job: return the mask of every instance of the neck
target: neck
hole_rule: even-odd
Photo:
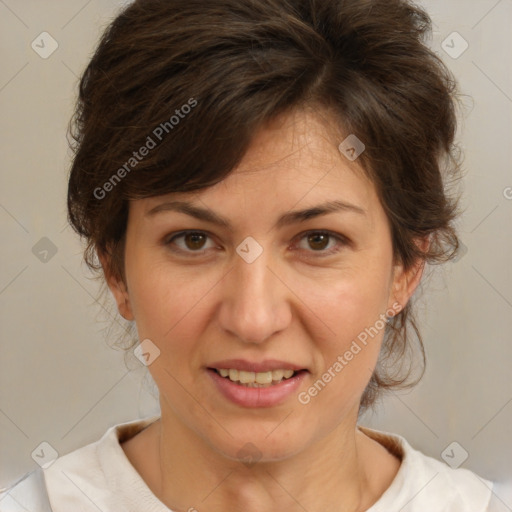
[[[153,483],[148,483],[157,497],[171,509],[178,511],[218,512],[228,510],[243,512],[321,510],[327,512],[343,510],[354,512],[368,509],[379,496],[373,494],[367,467],[364,463],[367,437],[356,429],[356,418],[351,422],[342,423],[328,435],[300,452],[280,460],[263,460],[243,463],[221,454],[181,423],[171,414],[162,414],[162,418],[154,426],[155,454],[159,461],[153,466],[159,468],[153,476]]]

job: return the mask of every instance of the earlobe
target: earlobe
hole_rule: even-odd
[[[415,263],[407,270],[400,264],[395,267],[393,282],[393,288],[391,296],[392,300],[400,304],[400,309],[404,309],[407,303],[420,283],[423,273],[425,265],[425,258],[418,257]],[[429,239],[427,238],[416,242],[424,253],[428,250],[429,243]]]
[[[116,281],[115,284],[111,285],[109,283],[109,287],[116,301],[119,312],[123,318],[129,321],[134,321],[134,316],[132,310],[128,292],[125,285],[122,281]]]
[[[125,282],[120,278],[113,275],[110,269],[110,265],[108,263],[108,257],[104,254],[98,254],[98,257],[101,263],[106,282],[116,302],[119,312],[123,318],[129,321],[133,321],[134,317],[131,305],[127,288]]]
[[[424,267],[424,260],[419,259],[412,267],[405,271],[401,265],[396,272],[393,287],[393,297],[394,301],[399,303],[402,309],[404,309],[407,303],[420,283]]]

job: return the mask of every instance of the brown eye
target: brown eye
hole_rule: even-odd
[[[308,239],[308,243],[313,250],[322,250],[326,248],[328,244],[330,236],[324,233],[315,233],[307,235]]]
[[[303,234],[298,245],[300,249],[307,253],[311,256],[313,252],[316,257],[328,256],[338,252],[345,246],[350,245],[350,241],[342,235],[335,234],[330,232],[320,231],[314,231]]]
[[[205,246],[209,239],[212,240],[206,232],[187,231],[186,232],[182,232],[175,235],[165,241],[165,245],[175,252],[188,253],[197,253],[201,254],[211,247]]]
[[[184,235],[185,243],[187,247],[192,250],[197,250],[202,249],[203,246],[207,237],[201,233],[188,233]]]

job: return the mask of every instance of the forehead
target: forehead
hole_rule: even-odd
[[[278,170],[294,170],[298,173],[312,168],[321,171],[333,166],[339,167],[345,170],[362,171],[357,163],[351,162],[340,153],[338,146],[345,136],[339,124],[335,122],[332,114],[325,110],[316,110],[310,107],[283,114],[273,119],[261,128],[254,136],[251,143],[243,159],[232,174],[249,174],[253,171]]]
[[[337,147],[346,136],[329,115],[321,111],[299,110],[276,117],[255,134],[249,148],[237,167],[222,181],[208,188],[185,193],[176,193],[135,201],[136,210],[145,215],[164,200],[180,200],[197,201],[213,209],[225,211],[227,215],[240,216],[244,210],[253,216],[256,209],[261,214],[263,209],[271,214],[298,207],[304,208],[326,201],[342,201],[359,206],[371,215],[380,207],[374,186],[358,163],[347,159]]]

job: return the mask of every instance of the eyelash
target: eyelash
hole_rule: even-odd
[[[338,246],[335,247],[328,250],[308,251],[316,255],[312,257],[326,257],[334,254],[340,251],[342,247],[349,245],[349,240],[344,236],[327,231],[315,230],[308,231],[299,235],[299,241],[310,235],[326,235],[334,239],[338,242]],[[171,251],[177,253],[196,256],[199,257],[205,254],[208,249],[203,249],[195,251],[191,250],[177,249],[172,247],[172,244],[176,239],[181,238],[189,234],[196,234],[205,235],[211,239],[210,234],[204,231],[190,230],[186,230],[171,235],[164,240],[164,245],[168,246]]]

